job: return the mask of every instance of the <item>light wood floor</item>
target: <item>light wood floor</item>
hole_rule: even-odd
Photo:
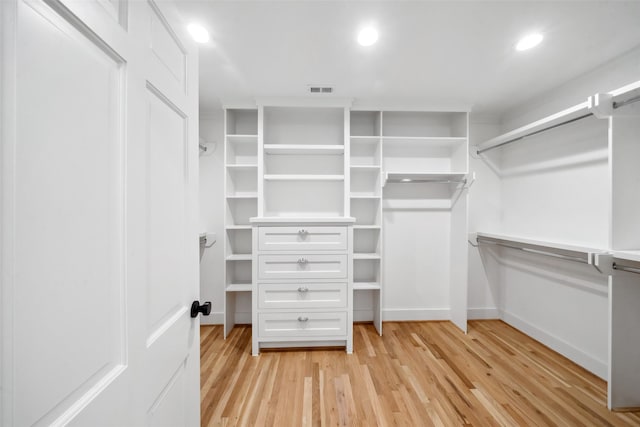
[[[534,426],[557,425],[580,426],[640,426],[640,412],[614,413],[606,409],[606,383],[544,346],[500,321],[471,321],[466,337],[449,322],[384,323],[384,337],[377,335],[372,325],[360,324],[354,326],[354,355],[346,355],[344,350],[265,351],[258,357],[251,357],[251,328],[247,326],[236,327],[227,340],[222,340],[222,326],[203,326],[201,330],[201,371],[202,425],[320,426],[330,425],[383,426],[441,426],[470,425]]]

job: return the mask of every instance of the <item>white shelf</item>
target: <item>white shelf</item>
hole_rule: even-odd
[[[302,144],[264,144],[264,152],[267,154],[276,154],[289,155],[296,154],[300,155],[343,154],[344,152],[344,145],[324,145]]]
[[[227,164],[226,167],[231,170],[253,170],[258,168],[257,164]]]
[[[344,181],[344,175],[326,175],[304,174],[264,174],[264,180],[269,181]]]
[[[252,259],[252,254],[234,254],[232,255],[228,255],[226,258],[227,261],[251,261]]]
[[[381,169],[381,165],[353,165],[353,163],[350,167],[354,170],[361,171],[367,171],[376,172]]]
[[[354,230],[362,229],[360,230],[380,230],[382,226],[378,225],[355,225],[353,226]]]
[[[264,224],[264,225],[277,224],[281,225],[288,224],[340,224],[351,224],[355,222],[355,218],[351,217],[299,217],[301,216],[293,217],[275,217],[272,216],[268,217],[256,217],[250,218],[250,222],[255,225],[259,225]]]
[[[350,193],[350,198],[353,199],[380,199],[381,195],[362,193]]]
[[[227,195],[226,198],[229,199],[256,199],[257,197],[257,192],[255,193],[249,193],[235,194]]]
[[[380,290],[381,288],[380,284],[376,282],[354,282],[353,285],[353,290]]]
[[[613,251],[613,257],[619,259],[636,262],[640,262],[640,250],[625,250],[623,251]]]
[[[252,228],[251,225],[227,225],[224,227],[228,230],[249,230]]]
[[[449,147],[466,143],[468,137],[415,137],[409,136],[405,137],[401,136],[383,136],[383,143],[394,145],[409,144],[422,145],[426,147],[438,148]]]
[[[353,255],[353,259],[356,260],[377,260],[381,259],[381,258],[380,254],[374,253],[354,253]]]
[[[228,292],[251,292],[252,290],[252,284],[250,283],[240,283],[238,284],[230,284],[226,286],[225,291]]]
[[[357,136],[351,135],[350,138],[351,142],[364,143],[369,143],[373,144],[377,143],[381,140],[382,136]]]
[[[483,142],[477,145],[478,151],[482,151],[499,146],[531,134],[554,126],[567,121],[572,120],[589,113],[588,102],[586,101],[531,123]]]
[[[390,182],[401,183],[423,182],[428,183],[430,182],[435,183],[464,183],[467,174],[458,172],[446,173],[410,172],[385,172],[385,185]]]
[[[491,233],[478,232],[469,240],[475,240],[479,243],[482,240],[495,244],[525,251],[562,258],[570,258],[589,264],[594,264],[595,260],[595,254],[606,254],[605,250],[601,249],[575,245],[561,242],[542,241],[516,236]]]
[[[258,134],[227,134],[226,137],[228,142],[231,143],[257,143],[258,138]]]

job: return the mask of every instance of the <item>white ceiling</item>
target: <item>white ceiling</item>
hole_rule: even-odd
[[[202,111],[217,108],[221,103],[246,101],[258,96],[307,96],[307,84],[334,85],[336,97],[352,97],[361,103],[395,103],[473,107],[474,111],[500,113],[542,92],[552,88],[640,45],[640,1],[403,1],[317,1],[307,0],[285,1],[204,1],[178,0],[178,6],[186,22],[198,21],[209,29],[213,41],[200,48],[200,90]],[[534,30],[542,31],[546,38],[538,48],[524,52],[516,52],[513,48],[519,37]],[[370,22],[377,27],[380,35],[378,43],[366,49],[355,42],[358,30]]]

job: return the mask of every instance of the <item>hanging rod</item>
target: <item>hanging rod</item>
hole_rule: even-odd
[[[507,243],[501,242],[489,241],[482,238],[478,236],[478,242],[500,246],[525,252],[537,254],[565,260],[587,264],[591,264],[587,253],[585,257],[567,255],[559,253],[553,252],[543,249],[534,249],[520,245],[512,245]]]
[[[479,155],[483,153],[532,136],[590,117],[595,114],[590,111],[586,113],[578,114],[582,111],[589,110],[589,104],[586,102],[577,105],[561,112],[538,121],[524,127],[536,127],[536,123],[547,121],[553,122],[554,120],[563,116],[571,116],[577,114],[580,115],[537,129],[526,133],[500,142],[494,145],[484,148],[477,148],[477,154]],[[624,100],[612,102],[612,108],[617,109],[640,101],[640,94]],[[626,93],[632,93],[638,89],[637,87]],[[624,94],[620,93],[612,96],[619,96]],[[508,133],[518,133],[516,130]],[[499,139],[499,137],[493,139]],[[627,88],[622,89],[627,90]]]
[[[450,184],[454,183],[459,184],[466,184],[467,180],[466,179],[458,180],[450,180],[430,179],[426,178],[422,179],[415,179],[390,179],[386,181],[389,183],[404,183],[408,184],[413,183],[427,183],[446,184]]]
[[[478,244],[482,243],[496,245],[522,251],[551,257],[590,265],[594,265],[595,254],[602,252],[596,249],[585,248],[554,243],[547,243],[518,238],[509,238],[508,236],[494,235],[485,235],[478,233],[474,238]],[[472,246],[474,244],[470,239]]]
[[[640,274],[640,268],[637,268],[619,265],[615,261],[612,266],[613,269],[616,270]]]
[[[593,113],[588,113],[571,119],[566,120],[556,124],[534,131],[525,134],[521,136],[510,139],[496,145],[492,146],[482,149],[477,150],[477,153],[480,154],[503,146],[547,131],[581,120],[589,117],[593,116]]]
[[[612,269],[616,270],[640,274],[640,261],[633,259],[629,259],[622,257],[614,255],[612,265]]]
[[[640,101],[640,95],[637,95],[626,100],[617,102],[613,102],[613,109],[621,108],[622,107]]]

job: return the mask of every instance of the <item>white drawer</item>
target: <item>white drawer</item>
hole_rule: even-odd
[[[261,279],[316,279],[347,278],[347,255],[333,254],[302,254],[298,255],[258,255],[258,277]]]
[[[313,337],[342,336],[347,334],[347,313],[343,311],[342,312],[310,313],[301,312],[289,313],[258,313],[259,337]]]
[[[347,308],[347,283],[324,283],[284,284],[265,284],[263,283],[258,285],[258,305],[260,309],[294,309],[319,308]]]
[[[258,248],[262,251],[281,250],[346,250],[347,248],[347,227],[326,227],[312,226],[310,227],[301,226],[297,227],[258,227]]]

